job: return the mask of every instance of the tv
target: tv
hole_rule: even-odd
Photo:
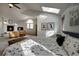
[[[24,27],[18,27],[17,30],[19,30],[19,31],[24,29],[22,28]]]
[[[7,25],[7,31],[14,31],[14,26],[10,25]]]

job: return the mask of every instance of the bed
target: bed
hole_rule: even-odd
[[[51,36],[53,37],[43,38],[31,38],[38,43],[39,43],[45,47],[52,52],[54,52],[56,55],[61,56],[67,56],[68,55],[64,49],[63,48],[63,47],[58,45],[56,41],[57,37],[55,37]]]
[[[52,52],[46,48],[42,45],[38,43],[31,39],[27,39],[25,40],[24,40],[20,42],[13,44],[6,48],[2,55],[5,56],[52,56],[57,55],[53,52]]]
[[[27,39],[20,42],[18,42],[7,47],[4,51],[2,55],[5,56],[67,56],[67,54],[62,47],[58,46],[57,42],[56,41],[56,36],[55,38],[53,37],[46,38],[42,39],[43,38],[40,39],[36,37],[34,38],[28,37]]]
[[[4,51],[2,55],[5,56],[79,56],[79,42],[78,38],[75,38],[68,35],[64,35],[65,37],[65,41],[64,41],[62,46],[59,46],[56,41],[57,38],[55,37],[44,38],[40,38],[34,37],[36,38],[30,37],[29,37],[26,39],[20,42],[18,42],[7,47]]]

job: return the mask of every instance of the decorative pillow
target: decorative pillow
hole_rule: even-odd
[[[65,39],[65,36],[64,36],[57,34],[57,37],[56,41],[60,47],[61,46],[62,46]]]

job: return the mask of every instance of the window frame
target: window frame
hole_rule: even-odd
[[[33,19],[29,19],[26,21],[27,27],[27,29],[33,29],[34,28],[33,21]],[[29,23],[27,22],[30,20],[33,22]],[[31,28],[31,26],[32,26],[32,27]]]

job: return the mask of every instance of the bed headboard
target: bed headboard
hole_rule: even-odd
[[[63,31],[63,33],[64,33],[76,38],[79,38],[79,33],[71,32],[67,31]]]

